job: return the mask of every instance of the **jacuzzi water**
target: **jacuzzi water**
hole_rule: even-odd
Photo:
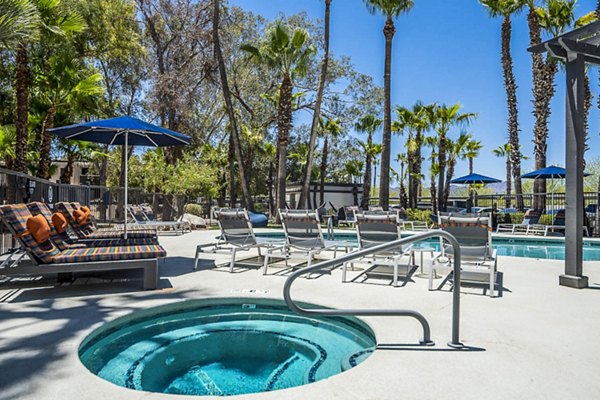
[[[91,372],[108,381],[127,388],[152,392],[192,395],[232,395],[277,390],[311,383],[340,373],[359,364],[371,354],[376,344],[375,336],[368,326],[357,318],[339,317],[316,318],[299,316],[291,312],[283,302],[275,300],[245,299],[191,300],[136,312],[108,323],[91,333],[82,343],[79,350],[80,359]]]

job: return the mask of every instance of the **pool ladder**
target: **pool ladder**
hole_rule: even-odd
[[[459,349],[465,348],[459,339],[460,305],[460,286],[461,252],[460,246],[455,237],[447,232],[440,230],[436,230],[417,234],[375,246],[362,249],[294,271],[285,282],[283,290],[284,299],[290,309],[295,312],[302,315],[339,316],[402,316],[414,318],[421,324],[423,331],[423,339],[419,341],[421,345],[435,345],[431,339],[429,323],[422,314],[414,310],[394,309],[309,309],[298,306],[291,297],[291,288],[295,280],[301,276],[309,273],[328,268],[333,268],[341,264],[366,256],[393,250],[399,247],[426,239],[436,237],[446,239],[453,247],[453,276],[454,282],[453,286],[452,325],[452,339],[447,345],[452,348]]]

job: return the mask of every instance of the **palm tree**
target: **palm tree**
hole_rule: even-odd
[[[343,131],[340,121],[337,119],[321,119],[320,124],[320,135],[324,138],[323,147],[321,153],[320,178],[320,204],[324,204],[325,178],[326,180],[329,152],[329,139],[335,139],[341,135]]]
[[[406,194],[406,190],[404,185],[405,173],[405,167],[408,163],[408,158],[407,153],[399,153],[395,161],[400,163],[400,167],[399,182],[400,186],[399,191],[400,203],[401,207],[406,208],[408,207],[408,200]]]
[[[456,126],[467,126],[478,115],[474,113],[460,113],[460,103],[448,106],[444,105],[437,105],[431,109],[430,114],[431,122],[437,134],[438,143],[439,147],[438,152],[438,168],[437,207],[438,211],[446,211],[446,197],[444,194],[446,184],[445,182],[447,159],[447,149],[448,139],[447,135],[451,127]]]
[[[533,99],[535,121],[534,128],[534,145],[535,169],[541,169],[546,167],[546,161],[548,130],[548,119],[551,113],[551,101],[555,93],[555,77],[558,70],[558,59],[547,55],[545,61],[542,54],[532,54],[533,90]],[[528,0],[529,9],[528,18],[530,41],[530,46],[538,45],[542,40],[541,35],[542,29],[554,37],[561,34],[567,26],[571,25],[574,19],[574,12],[575,0],[545,0],[545,7],[535,7],[535,0]],[[537,178],[534,182],[534,194],[546,193],[546,180]],[[544,209],[544,198],[540,196],[534,196],[534,209]],[[586,96],[591,107],[590,96]]]
[[[511,192],[512,188],[511,177],[512,170],[511,161],[511,156],[512,152],[510,143],[506,143],[492,150],[496,157],[503,158],[506,160],[506,189],[505,204],[506,208],[511,208]]]
[[[35,34],[39,26],[40,20],[38,9],[32,0],[3,0],[0,4],[0,39],[0,46],[4,45],[9,48],[13,48],[17,44],[21,42],[30,40]]]
[[[433,213],[436,214],[438,210],[437,205],[436,178],[439,173],[439,166],[437,162],[438,155],[436,151],[439,145],[439,138],[436,136],[429,136],[424,139],[424,144],[431,149],[430,156],[430,167],[429,171],[430,179],[430,192],[432,208]]]
[[[364,0],[368,8],[371,13],[381,12],[386,17],[386,21],[383,31],[385,39],[384,87],[384,110],[381,163],[380,176],[379,203],[386,211],[389,204],[390,169],[391,147],[391,66],[392,40],[395,33],[394,19],[404,13],[410,11],[414,4],[413,0]]]
[[[373,134],[378,130],[382,123],[382,120],[372,115],[367,115],[358,120],[355,126],[356,131],[369,134],[365,143],[361,143],[365,153],[365,171],[363,185],[363,196],[361,202],[361,207],[366,210],[368,207],[371,189],[372,169],[372,160]]]
[[[217,61],[223,96],[225,103],[229,121],[231,147],[237,162],[244,203],[249,210],[253,210],[253,203],[250,194],[249,174],[245,171],[239,132],[228,81],[226,67],[221,48],[219,30],[221,0],[213,0],[212,31],[213,44],[215,57]],[[234,198],[234,191],[230,192],[232,202]],[[230,177],[232,188],[234,184],[233,177]],[[233,169],[233,160],[230,160],[231,169]]]
[[[31,1],[37,10],[34,14],[29,4],[26,7],[28,16],[27,21],[16,44],[15,68],[16,72],[16,117],[15,121],[16,131],[15,158],[14,169],[21,172],[26,172],[26,161],[28,130],[28,107],[29,87],[28,76],[29,52],[28,48],[30,43],[38,39],[41,34],[63,36],[70,32],[80,32],[86,27],[83,18],[78,14],[69,10],[58,0],[51,1],[39,0]],[[17,1],[24,4],[29,2]]]
[[[318,131],[320,118],[321,108],[326,80],[329,57],[330,16],[330,12],[331,0],[325,0],[324,35],[324,44],[319,81],[316,97],[308,148],[307,160],[303,175],[301,192],[298,204],[298,208],[303,208],[308,206],[310,181],[314,160],[314,152]]]
[[[466,145],[465,152],[465,156],[469,162],[469,174],[473,174],[474,170],[474,159],[478,157],[481,149],[483,148],[481,141],[473,140],[469,140]]]
[[[402,133],[407,132],[408,136],[407,140],[409,180],[408,191],[408,207],[413,208],[417,207],[418,194],[421,183],[422,148],[424,137],[424,133],[431,128],[431,116],[434,105],[425,105],[418,101],[411,109],[399,105],[396,109],[398,120],[394,122],[391,130]]]
[[[454,172],[457,160],[466,158],[468,153],[468,145],[472,140],[472,135],[462,132],[455,142],[447,138],[447,144],[448,154],[447,163],[446,178],[443,196],[444,196],[444,204],[447,204],[450,192],[450,182],[454,176]]]
[[[306,73],[308,63],[315,51],[314,46],[309,43],[310,39],[308,32],[300,28],[296,28],[292,31],[280,21],[276,21],[276,23],[268,29],[265,40],[258,47],[248,44],[241,45],[241,49],[249,54],[250,58],[258,62],[263,63],[273,68],[281,78],[279,93],[277,117],[278,135],[278,149],[277,194],[276,207],[280,209],[285,207],[286,197],[286,175],[287,147],[289,139],[289,133],[292,127],[293,80],[296,75],[300,76]]]
[[[480,0],[480,3],[486,7],[491,17],[501,16],[503,19],[501,31],[501,61],[503,70],[504,82],[507,100],[508,118],[508,137],[511,144],[512,171],[515,185],[515,190],[517,197],[517,208],[522,210],[523,206],[521,178],[521,166],[520,168],[521,155],[519,149],[519,129],[516,91],[517,87],[513,69],[513,64],[511,52],[511,34],[512,30],[511,21],[511,16],[522,9],[525,4],[525,0]]]
[[[50,158],[52,135],[48,130],[54,127],[54,119],[57,112],[64,108],[70,108],[78,104],[83,104],[97,100],[104,92],[104,88],[100,83],[102,79],[101,75],[85,68],[83,62],[74,58],[72,52],[68,51],[63,52],[59,51],[47,58],[47,70],[36,73],[36,98],[46,106],[47,110],[42,123],[40,139],[40,152],[37,171],[37,176],[46,179],[50,178]]]

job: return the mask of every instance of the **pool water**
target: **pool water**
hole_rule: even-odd
[[[371,354],[376,344],[375,336],[370,328],[360,320],[350,317],[307,318],[293,314],[282,301],[250,299],[220,299],[216,300],[191,300],[137,312],[108,323],[96,330],[83,341],[79,350],[80,359],[89,370],[103,379],[127,388],[154,392],[193,395],[232,395],[276,390],[307,384],[338,374],[359,364]]]
[[[501,256],[509,256],[529,258],[565,260],[565,250],[564,239],[560,238],[510,238],[494,236],[492,242],[493,248],[497,250],[497,254]],[[600,260],[600,242],[584,241],[583,252],[583,261],[596,261]],[[424,247],[433,248],[438,252],[440,245],[439,239],[435,238],[421,241],[414,244],[415,247]],[[335,240],[352,242],[356,242],[356,234],[349,232],[335,233]],[[261,232],[256,235],[261,237],[284,238],[283,232]]]

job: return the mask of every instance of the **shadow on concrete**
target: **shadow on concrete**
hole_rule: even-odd
[[[131,293],[120,293],[107,295],[99,289],[95,294],[100,296],[78,298],[71,301],[57,301],[58,296],[16,305],[4,304],[0,309],[0,389],[0,399],[16,399],[35,392],[43,393],[44,388],[36,386],[34,377],[48,373],[55,379],[64,379],[66,383],[70,378],[67,371],[56,370],[54,364],[58,361],[72,356],[74,339],[79,341],[81,335],[96,325],[130,312],[146,309],[148,300],[180,300],[202,296],[208,297],[212,294],[210,290],[201,290],[177,292],[160,290]],[[85,288],[90,291],[102,285],[92,285]],[[46,296],[53,293],[45,291]],[[39,327],[43,322],[43,328]]]

